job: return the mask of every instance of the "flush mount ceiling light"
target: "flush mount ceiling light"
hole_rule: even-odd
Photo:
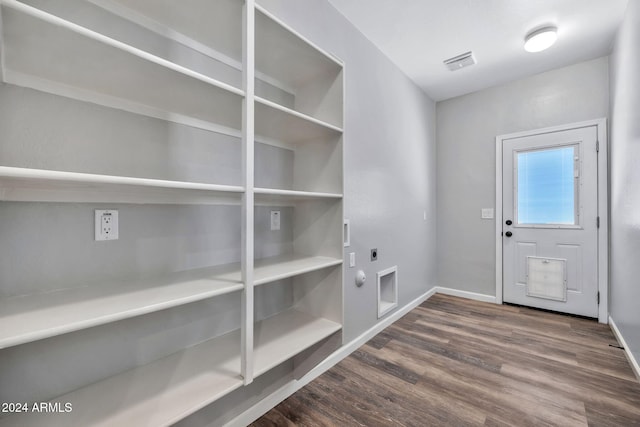
[[[544,50],[550,47],[556,42],[557,38],[557,28],[554,26],[547,26],[536,30],[531,32],[525,37],[525,41],[524,48],[527,52],[539,52]]]

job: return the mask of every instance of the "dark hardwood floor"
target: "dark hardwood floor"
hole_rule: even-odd
[[[338,364],[256,421],[252,426],[636,426],[640,426],[640,387],[621,349],[609,346],[618,344],[609,328],[594,321],[518,307],[503,306],[440,295],[435,295],[378,335]]]

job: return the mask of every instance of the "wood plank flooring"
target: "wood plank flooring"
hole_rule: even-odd
[[[640,426],[640,387],[621,349],[609,346],[618,345],[608,326],[593,321],[519,307],[495,305],[437,294],[376,336],[333,368],[300,390],[252,424],[256,427],[277,426],[626,426]]]

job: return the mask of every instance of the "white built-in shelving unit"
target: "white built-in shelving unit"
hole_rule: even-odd
[[[58,2],[0,0],[1,27],[0,74],[3,83],[132,115],[228,136],[231,144],[240,145],[241,181],[236,184],[111,174],[81,164],[68,169],[43,169],[38,158],[26,165],[0,161],[0,203],[118,203],[138,205],[203,205],[240,206],[241,234],[234,250],[239,254],[234,262],[210,260],[209,266],[150,277],[113,278],[25,292],[0,298],[0,351],[112,323],[231,294],[241,295],[231,310],[241,314],[236,328],[193,346],[80,387],[70,393],[48,397],[54,402],[72,402],[75,411],[51,417],[44,414],[18,414],[0,419],[0,426],[113,425],[170,425],[239,388],[251,385],[253,379],[341,331],[343,287],[343,64],[250,0],[159,2],[152,0],[66,0]],[[291,236],[286,254],[264,257],[254,251],[261,243],[256,232],[257,209],[274,206],[291,210]],[[284,309],[263,319],[257,316],[255,286],[267,293],[285,280],[293,288],[293,301]],[[272,181],[282,165],[258,154],[258,145],[293,151],[293,162],[288,180]],[[2,138],[0,144],[21,144]]]

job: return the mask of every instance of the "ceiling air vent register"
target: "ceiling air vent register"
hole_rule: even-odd
[[[477,62],[474,55],[472,51],[464,53],[448,59],[443,62],[450,71],[454,71],[476,64]]]

